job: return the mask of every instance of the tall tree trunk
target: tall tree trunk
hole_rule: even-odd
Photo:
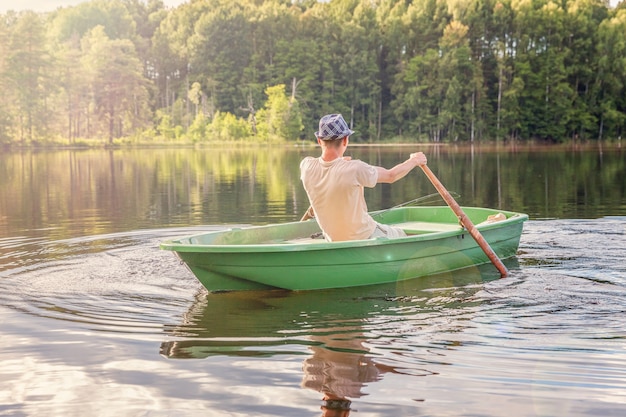
[[[381,132],[382,128],[381,129],[382,121],[382,96],[380,100],[379,99],[378,113],[377,132],[377,141],[380,141],[381,136]]]
[[[498,84],[497,107],[497,116],[496,137],[496,141],[499,141],[500,137],[501,121],[501,114],[502,92],[502,86],[503,70],[500,64],[499,73]]]
[[[473,143],[475,138],[475,123],[476,117],[475,113],[476,101],[476,89],[474,88],[472,92],[471,105],[471,124],[470,139],[471,143]]]
[[[113,143],[114,123],[114,109],[110,109],[109,116],[109,134],[108,141],[111,146]]]

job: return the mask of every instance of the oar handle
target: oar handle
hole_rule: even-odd
[[[467,215],[463,211],[459,204],[455,200],[427,165],[420,165],[421,168],[442,197],[457,216],[462,225],[465,227],[500,273],[502,278],[508,276],[508,271],[506,267],[498,257],[488,243],[474,225]]]
[[[314,212],[312,206],[309,206],[309,207],[300,220],[301,221],[305,221],[311,219],[315,217]]]

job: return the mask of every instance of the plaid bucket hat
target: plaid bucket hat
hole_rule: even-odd
[[[315,134],[316,137],[322,140],[334,140],[341,139],[356,133],[350,129],[341,114],[330,114],[322,117],[319,123],[319,130]]]

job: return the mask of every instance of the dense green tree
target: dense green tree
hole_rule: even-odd
[[[60,41],[65,41],[75,36],[81,38],[90,31],[97,26],[101,26],[107,36],[111,39],[131,39],[135,37],[137,26],[124,2],[130,3],[133,0],[90,0],[92,1],[83,2],[73,7],[60,8],[52,14],[50,28],[51,35],[56,39]]]
[[[404,43],[396,46],[401,48],[399,55],[400,72],[396,75],[392,91],[396,97],[392,102],[397,122],[401,128],[400,132],[404,135],[414,134],[422,138],[426,137],[436,141],[441,140],[441,133],[439,115],[441,101],[443,97],[442,90],[447,87],[441,83],[439,63],[440,56],[439,41],[443,35],[444,30],[451,18],[447,10],[446,2],[439,0],[427,0],[423,2],[411,3],[402,18],[404,26],[403,30],[407,35]]]
[[[520,96],[520,104],[522,123],[526,128],[523,136],[546,138],[554,140],[561,138],[565,135],[566,102],[571,96],[565,81],[567,77],[563,64],[564,54],[562,47],[562,40],[563,32],[559,30],[563,23],[563,9],[554,2],[529,2],[521,5],[516,12],[516,26],[521,29],[515,53],[515,74],[523,80],[525,87]]]
[[[156,135],[165,140],[211,141],[209,136],[248,135],[250,140],[285,135],[289,141],[310,137],[321,114],[341,112],[357,132],[353,141],[434,141],[543,140],[547,141],[613,139],[623,134],[626,123],[626,34],[624,2],[613,9],[603,0],[192,0],[170,10],[159,0],[92,0],[46,13],[10,12],[0,16],[0,143],[34,143],[47,140],[74,142],[77,138],[113,140],[142,132],[141,137]],[[274,111],[293,118],[275,117]]]
[[[442,102],[440,108],[439,116],[441,131],[436,138],[446,137],[454,141],[470,138],[470,130],[473,117],[472,96],[478,87],[473,85],[476,78],[474,74],[475,67],[471,59],[471,52],[467,36],[468,32],[468,27],[457,21],[452,21],[445,30],[440,42],[442,52],[440,76],[444,85],[448,83],[447,89],[442,92]]]
[[[88,73],[85,68],[77,63],[81,62],[82,52],[80,45],[80,41],[76,35],[54,48],[55,67],[57,91],[58,95],[56,99],[59,107],[65,109],[65,117],[61,118],[64,128],[59,128],[59,131],[64,133],[72,144],[76,138],[88,136],[90,98]]]
[[[622,8],[616,11],[614,17],[603,21],[598,29],[598,37],[597,48],[598,52],[597,73],[594,82],[594,89],[597,95],[597,103],[594,107],[599,123],[597,137],[602,139],[608,130],[622,135],[626,126],[626,14],[626,8]]]
[[[211,100],[216,103],[217,108],[230,112],[235,112],[244,101],[244,97],[241,92],[243,75],[250,62],[254,45],[250,42],[252,27],[249,17],[249,3],[245,0],[214,0],[215,7],[202,14],[196,24],[194,33],[188,41],[190,52],[190,80],[200,82],[203,86]]]
[[[0,145],[6,144],[10,143],[11,135],[11,119],[10,115],[11,103],[9,92],[13,89],[9,88],[7,72],[8,62],[7,58],[9,50],[9,31],[7,27],[5,19],[0,19],[0,92],[4,93],[0,95]]]
[[[194,33],[195,24],[207,7],[204,2],[186,3],[170,12],[161,20],[152,37],[151,48],[151,60],[149,64],[150,78],[156,84],[157,92],[153,105],[157,108],[165,110],[176,124],[184,124],[183,120],[189,116],[187,112],[174,111],[174,104],[185,95],[189,88],[190,55],[188,42]]]
[[[352,1],[350,8],[346,13],[352,18],[341,25],[340,40],[338,46],[337,57],[339,64],[337,70],[339,80],[345,97],[341,102],[345,102],[347,119],[352,128],[358,127],[358,137],[380,138],[381,108],[381,87],[378,79],[379,69],[379,52],[382,41],[378,33],[375,12],[369,1],[365,0]]]
[[[277,141],[285,139],[298,139],[303,128],[302,120],[297,101],[295,98],[286,96],[285,85],[281,85],[266,88],[266,94],[268,98],[265,105],[259,112],[257,118],[257,122],[258,134],[262,141]]]
[[[601,1],[585,0],[574,0],[567,3],[564,31],[569,34],[565,39],[565,47],[567,51],[564,62],[568,75],[568,82],[572,89],[572,100],[570,112],[571,116],[566,127],[568,135],[574,139],[579,138],[587,139],[596,136],[597,117],[589,111],[595,100],[593,86],[599,56],[596,48],[598,27],[607,17],[608,10]]]
[[[413,57],[407,64],[403,72],[398,75],[398,80],[394,85],[393,93],[398,98],[392,102],[398,122],[405,131],[400,132],[406,135],[413,131],[421,141],[429,138],[438,139],[437,135],[438,129],[437,111],[441,98],[441,85],[439,81],[438,69],[439,53],[434,49],[429,49],[424,54]]]
[[[102,28],[98,26],[92,30],[83,39],[83,64],[89,71],[91,91],[93,97],[95,114],[103,124],[102,129],[111,144],[114,138],[119,137],[136,129],[144,127],[147,119],[148,91],[148,86],[143,74],[143,66],[138,58],[133,44],[127,39],[109,39]]]
[[[463,54],[469,52],[469,57],[460,61],[464,65],[459,70],[465,75],[467,86],[466,97],[462,99],[464,115],[463,130],[459,132],[458,138],[462,140],[466,139],[473,142],[476,138],[489,136],[498,139],[494,132],[493,121],[495,109],[493,97],[496,91],[488,87],[498,84],[494,80],[497,70],[496,47],[495,49],[496,39],[494,19],[494,0],[474,0],[470,1],[449,2],[449,8],[454,20],[463,24],[467,31],[465,38],[458,38],[463,40],[463,45],[459,45],[457,54]]]
[[[520,124],[520,110],[519,105],[520,95],[523,90],[523,81],[514,70],[516,53],[515,16],[511,1],[499,1],[493,5],[491,22],[491,43],[484,57],[484,77],[491,86],[490,90],[495,116],[495,128],[494,133],[497,141],[504,136],[516,138],[519,134]]]
[[[30,142],[46,134],[47,122],[49,117],[46,105],[46,97],[49,92],[50,80],[47,75],[51,66],[49,53],[45,48],[45,28],[42,16],[28,11],[15,16],[11,26],[4,66],[5,86],[9,90],[14,101],[13,105],[9,107],[10,117],[13,123],[12,134],[23,144]]]

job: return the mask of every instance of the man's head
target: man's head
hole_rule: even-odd
[[[341,114],[330,114],[322,117],[319,122],[319,130],[314,135],[319,139],[325,141],[331,141],[340,140],[355,133],[348,126]]]
[[[322,408],[322,417],[347,417],[350,415],[351,405],[351,401],[345,398],[337,397],[331,394],[324,397]]]

